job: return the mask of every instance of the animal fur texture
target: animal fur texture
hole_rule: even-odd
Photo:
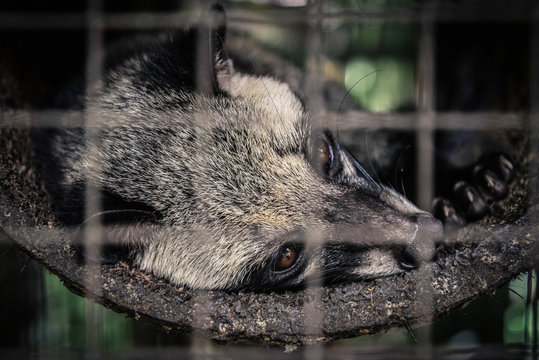
[[[430,214],[420,210],[397,192],[374,181],[340,143],[337,137],[322,126],[313,123],[302,101],[288,85],[272,77],[246,74],[236,70],[224,47],[225,29],[222,23],[206,34],[198,28],[182,30],[131,46],[109,59],[102,79],[95,83],[80,104],[86,111],[88,122],[84,128],[65,128],[52,132],[49,140],[52,150],[50,160],[56,164],[54,188],[62,215],[71,224],[81,223],[81,234],[95,234],[105,246],[127,247],[137,267],[175,283],[203,289],[248,289],[267,290],[299,287],[309,281],[331,283],[387,276],[415,268],[432,257],[434,241],[442,236],[442,224]],[[209,42],[208,58],[201,57],[198,45]],[[92,209],[90,194],[102,196],[100,202]],[[204,75],[211,85],[203,88]]]

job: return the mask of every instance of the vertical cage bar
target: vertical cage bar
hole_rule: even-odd
[[[87,34],[85,76],[85,94],[86,98],[92,98],[95,91],[95,85],[102,75],[102,61],[104,56],[103,39],[103,0],[88,0],[86,18]],[[100,337],[102,321],[102,315],[101,308],[96,304],[90,301],[85,301],[86,329],[86,346],[91,349],[98,349],[100,345]],[[100,259],[100,226],[84,228],[83,239],[85,250],[89,259]],[[100,271],[100,264],[88,260],[86,267],[86,276],[84,286],[91,298],[100,296],[102,290],[98,275]],[[85,191],[85,218],[100,211],[100,195],[97,189],[91,186],[87,180]],[[87,103],[84,116],[85,137],[89,148],[95,145],[92,141],[92,124],[97,122],[98,110],[95,106]]]
[[[212,76],[213,71],[212,46],[213,26],[211,4],[212,2],[208,0],[203,0],[190,5],[197,10],[199,17],[197,22],[196,64],[195,84],[198,92],[211,97],[213,91]],[[214,354],[215,349],[205,332],[206,324],[211,323],[210,315],[211,313],[208,290],[197,290],[195,294],[196,298],[196,302],[193,308],[191,325],[194,330],[191,337],[190,350],[193,359],[206,359]],[[195,235],[200,238],[201,243],[207,238],[204,233]]]
[[[431,14],[427,10],[421,17],[421,30],[419,42],[418,71],[418,116],[416,126],[416,172],[416,183],[417,205],[423,210],[430,211],[434,190],[434,150],[433,131],[435,123],[435,66],[434,27]],[[417,276],[417,309],[424,311],[420,316],[422,320],[426,321],[432,318],[433,309],[432,288],[431,280],[432,272],[428,266],[424,266],[419,269]],[[415,348],[417,359],[433,359],[433,348],[431,344],[431,329],[429,325],[422,328],[418,333],[419,346]]]
[[[417,163],[416,189],[418,207],[429,212],[433,196],[434,190],[433,182],[434,166],[433,149],[434,151],[433,131],[435,123],[435,94],[434,75],[435,71],[434,56],[434,27],[432,23],[424,19],[421,23],[421,31],[419,47],[418,70],[418,106],[419,114],[417,122],[417,151],[416,155]]]
[[[306,22],[311,26],[307,27],[309,31],[307,35],[306,61],[308,69],[312,72],[314,76],[308,76],[306,87],[306,95],[310,99],[309,104],[321,104],[320,98],[321,94],[321,79],[323,55],[322,36],[323,23],[324,19],[322,18],[325,2],[324,0],[310,0],[308,4],[306,15],[307,17]],[[304,292],[305,300],[303,309],[304,315],[304,331],[307,336],[313,339],[322,334],[322,326],[324,314],[324,307],[321,297],[322,294],[321,279],[317,278],[308,282],[306,291]],[[318,229],[309,229],[305,235],[307,248],[311,248],[323,246],[324,238],[324,234]],[[322,359],[324,355],[323,347],[317,343],[306,346],[304,356],[307,359]],[[319,113],[318,109],[314,109],[314,113]]]

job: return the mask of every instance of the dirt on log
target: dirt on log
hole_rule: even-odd
[[[447,243],[439,248],[437,261],[403,275],[330,287],[317,287],[295,292],[269,293],[199,291],[172,285],[166,281],[121,262],[115,265],[85,265],[69,244],[69,230],[61,227],[53,215],[48,197],[33,166],[30,136],[27,129],[0,127],[0,226],[24,251],[59,277],[70,290],[116,311],[124,312],[130,316],[152,320],[167,329],[185,332],[194,331],[210,339],[226,343],[242,339],[293,346],[373,333],[392,327],[407,326],[411,323],[429,321],[458,307],[464,303],[483,294],[488,294],[538,263],[539,205],[536,194],[530,194],[530,189],[538,188],[528,180],[536,178],[537,158],[529,153],[521,163],[518,177],[513,183],[510,198],[497,209],[493,209],[493,215],[480,224],[461,229],[448,238]]]

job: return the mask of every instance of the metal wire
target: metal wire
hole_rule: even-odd
[[[308,22],[312,24],[307,47],[307,59],[316,64],[324,54],[323,45],[323,22],[332,18],[351,23],[368,23],[414,21],[421,23],[418,60],[420,72],[418,80],[419,95],[416,113],[374,114],[362,111],[350,111],[340,114],[325,114],[324,120],[330,128],[338,123],[339,131],[386,129],[415,130],[417,134],[417,190],[419,207],[429,209],[433,197],[434,171],[434,145],[433,132],[438,129],[445,130],[522,129],[530,126],[536,134],[539,129],[539,78],[538,31],[539,11],[529,12],[536,5],[531,1],[523,1],[521,6],[515,6],[507,2],[496,2],[496,6],[462,6],[434,3],[429,3],[423,7],[365,8],[360,10],[330,11],[324,5],[325,1],[314,1],[309,4],[307,20],[303,10],[282,9],[262,12],[235,10],[229,12],[228,17],[232,27],[243,24],[295,24]],[[520,113],[486,113],[436,112],[435,54],[436,36],[433,22],[474,22],[480,21],[499,22],[523,21],[534,24],[534,33],[532,37],[531,116],[527,119]],[[135,13],[104,13],[102,0],[89,0],[87,13],[63,13],[35,14],[0,12],[0,29],[17,30],[86,29],[87,33],[87,48],[86,75],[88,85],[101,78],[104,52],[103,36],[104,30],[155,30],[179,27],[191,22],[194,14],[200,10],[179,11],[164,13],[139,12]],[[20,110],[1,114],[0,127],[24,127],[31,123],[44,127],[59,126],[80,126],[84,124],[91,130],[92,118],[97,115],[90,108],[84,112],[51,110],[33,111]],[[321,300],[313,290],[313,301],[305,305],[306,332],[313,334],[323,331],[318,310]],[[425,311],[425,317],[429,318],[433,302],[429,294],[431,273],[424,273],[418,284],[421,296],[417,300]],[[195,337],[192,344],[195,357],[206,357],[211,346],[201,338]],[[323,349],[316,346],[305,352],[307,358],[323,358]],[[95,334],[92,330],[97,324],[88,321],[87,344],[96,344]],[[193,322],[202,321],[206,315],[204,295],[200,295],[200,311]],[[90,293],[98,294],[101,286],[89,277],[86,286]],[[86,199],[100,199],[95,189],[87,188]],[[433,351],[421,347],[421,358],[431,358]],[[86,203],[87,207],[95,211],[100,205],[96,203]],[[424,344],[430,344],[428,332],[420,341]],[[92,319],[95,315],[89,307],[87,318]],[[317,85],[310,84],[309,89],[316,93]],[[95,242],[90,238],[87,242],[89,249]],[[93,90],[88,86],[85,92],[89,93]],[[318,236],[311,234],[315,243]],[[92,271],[100,271],[97,265]],[[319,284],[311,284],[315,290]],[[40,121],[27,121],[36,118]],[[62,125],[57,122],[61,117]]]

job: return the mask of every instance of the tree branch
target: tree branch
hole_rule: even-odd
[[[28,130],[1,128],[0,133],[0,201],[1,227],[24,251],[58,276],[71,291],[94,300],[116,311],[124,312],[136,318],[142,317],[156,322],[166,328],[182,332],[195,331],[208,338],[223,342],[245,339],[293,346],[306,343],[325,342],[339,338],[374,333],[391,327],[406,326],[412,322],[429,321],[478,296],[489,293],[538,263],[539,205],[532,206],[516,222],[505,224],[488,224],[492,218],[480,225],[469,226],[452,235],[447,244],[439,249],[438,258],[434,263],[403,275],[330,287],[309,288],[304,291],[276,293],[230,293],[218,291],[198,291],[174,285],[123,263],[95,266],[82,264],[69,243],[67,230],[59,226],[49,207],[49,200],[33,167]],[[523,197],[519,205],[509,209],[510,215],[521,214],[526,200],[535,197]],[[519,193],[518,187],[530,185],[522,179],[516,179],[512,193]]]

